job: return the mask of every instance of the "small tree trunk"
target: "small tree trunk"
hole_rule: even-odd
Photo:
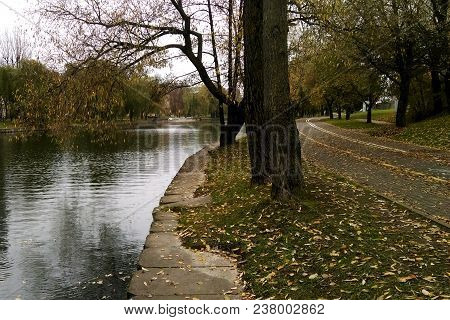
[[[370,98],[369,101],[367,112],[367,123],[372,123],[372,110],[373,104]]]
[[[220,146],[223,147],[226,145],[227,136],[227,132],[225,122],[224,111],[223,104],[221,103],[219,103],[218,108],[219,115],[220,129]]]
[[[346,111],[346,120],[350,120],[351,112],[349,108],[347,108]]]
[[[439,78],[439,72],[436,70],[432,70],[431,73],[431,85],[433,100],[433,114],[440,114],[443,110],[443,106],[441,92],[441,81]]]
[[[400,94],[396,116],[396,126],[399,127],[405,127],[406,125],[406,112],[407,110],[411,79],[409,75],[409,74],[402,73],[401,75],[400,90]]]
[[[341,120],[342,118],[342,109],[340,105],[339,105],[337,110],[338,112],[338,119]]]

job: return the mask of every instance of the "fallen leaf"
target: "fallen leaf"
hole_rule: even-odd
[[[398,281],[404,283],[408,281],[416,278],[416,275],[412,274],[410,275],[409,275],[405,277],[400,277],[399,276]]]

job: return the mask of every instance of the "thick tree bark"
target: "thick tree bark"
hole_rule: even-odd
[[[346,108],[345,112],[346,110],[346,120],[350,120],[351,112],[349,108]]]
[[[367,121],[365,122],[369,123],[372,123],[372,110],[374,102],[373,101],[372,97],[369,97],[369,102],[367,112]]]
[[[439,72],[433,68],[435,70],[431,70],[431,85],[433,100],[433,114],[440,114],[443,110],[442,96],[441,85],[441,81],[439,77]]]
[[[439,71],[444,75],[444,82],[446,101],[446,106],[447,112],[450,112],[450,85],[449,81],[450,75],[450,56],[449,43],[448,20],[448,16],[449,0],[431,0],[431,5],[433,12],[433,19],[436,24],[436,29],[438,36],[436,43],[433,43],[433,45],[437,46],[437,52],[439,56],[437,62],[439,63],[434,65],[439,65],[440,62],[442,67],[439,67]],[[435,83],[436,87],[437,87],[437,82]]]
[[[236,137],[243,125],[245,121],[245,113],[242,104],[234,104],[228,105],[228,118],[226,128],[226,145],[232,144],[236,141]]]
[[[218,58],[216,42],[215,33],[214,22],[212,13],[211,2],[210,0],[207,1],[208,10],[209,24],[210,24],[211,40],[215,70],[217,82],[217,87],[222,90],[221,78],[219,62]],[[227,127],[225,124],[225,118],[224,114],[223,103],[219,101],[218,109],[219,113],[220,129],[220,146],[222,147],[226,145],[228,141],[228,132]]]
[[[406,113],[408,104],[410,87],[411,77],[407,74],[403,74],[402,76],[401,74],[400,89],[400,94],[396,116],[396,126],[399,127],[405,127],[406,125]]]
[[[263,56],[263,40],[261,31],[263,27],[263,17],[262,13],[263,7],[263,2],[259,0],[245,0],[243,12],[244,34],[244,43],[245,53],[244,57],[245,73],[244,93],[246,110],[246,127],[251,168],[252,179],[252,183],[259,184],[265,183],[269,181],[270,173],[266,159],[266,146],[264,126],[267,114],[264,109],[264,75],[263,71],[264,67]]]
[[[234,0],[228,0],[228,93],[231,98],[234,95],[233,92],[235,89],[233,86],[233,18],[233,14]]]
[[[261,183],[267,182],[269,177],[272,182],[272,194],[274,198],[284,199],[292,195],[295,189],[302,186],[303,181],[300,157],[300,141],[294,115],[295,110],[290,106],[288,68],[287,35],[288,28],[287,21],[287,0],[280,1],[262,0],[245,0],[244,4],[245,82],[246,120],[250,157],[252,168],[252,182]]]
[[[272,196],[276,199],[285,199],[290,197],[296,189],[301,187],[303,183],[301,164],[301,153],[299,135],[295,120],[295,112],[290,103],[290,93],[288,69],[288,50],[287,41],[288,31],[287,0],[263,0],[263,24],[264,80],[264,106],[271,116],[267,130],[269,135],[266,140],[270,142],[271,150],[270,156],[272,172],[271,176],[272,182]]]

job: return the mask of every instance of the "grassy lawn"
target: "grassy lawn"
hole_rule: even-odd
[[[394,135],[393,138],[396,139],[413,143],[443,149],[450,150],[450,115],[446,115],[444,116],[436,117],[408,125],[405,129]]]
[[[388,109],[386,110],[372,110],[372,119],[378,121],[382,121],[386,122],[395,123],[395,110],[393,109]],[[367,119],[367,112],[359,112],[352,114],[351,118],[356,119]]]
[[[270,200],[270,186],[251,186],[249,182],[249,166],[245,141],[229,148],[212,152],[207,172],[207,183],[198,193],[212,195],[213,201],[207,208],[181,209],[180,232],[184,245],[198,249],[217,249],[237,258],[243,281],[249,294],[256,298],[301,299],[415,299],[450,298],[450,273],[448,267],[450,233],[445,229],[390,202],[312,165],[305,164],[306,192],[286,204]]]
[[[13,123],[9,121],[0,121],[0,129],[4,129],[13,128],[15,127]]]
[[[325,121],[331,124],[346,129],[360,129],[373,136],[383,136],[398,140],[412,143],[446,150],[450,150],[450,115],[445,115],[432,118],[419,122],[408,124],[407,128],[398,129],[391,125],[381,124],[369,124],[359,121],[352,114],[352,120],[327,120]]]
[[[335,119],[328,119],[324,121],[327,122],[333,125],[346,129],[377,129],[382,127],[386,127],[387,125],[371,123],[369,125],[368,123],[359,121],[355,119],[348,120],[342,119],[343,120]]]

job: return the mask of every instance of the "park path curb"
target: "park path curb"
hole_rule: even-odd
[[[153,222],[143,250],[139,257],[138,266],[138,271],[133,274],[128,291],[129,297],[133,299],[170,300],[196,299],[209,300],[239,299],[242,290],[239,284],[239,277],[236,262],[229,258],[216,253],[196,251],[183,247],[177,232],[179,213],[173,210],[174,207],[193,208],[207,205],[211,200],[209,196],[195,197],[195,192],[206,180],[205,170],[209,159],[209,151],[217,147],[217,145],[210,145],[188,158],[167,189],[160,201],[160,206],[153,210]]]

